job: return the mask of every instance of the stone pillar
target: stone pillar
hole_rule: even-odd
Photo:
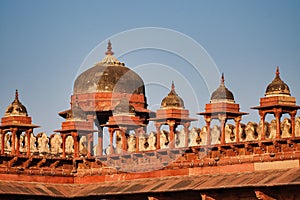
[[[265,130],[264,131],[265,127],[265,117],[266,113],[262,111],[259,111],[260,118],[261,124],[262,122],[261,135],[261,140],[265,140],[266,139]]]
[[[66,158],[66,136],[68,135],[64,134],[61,134],[62,142],[62,157],[65,158]]]
[[[16,156],[19,156],[20,154],[20,137],[22,133],[20,130],[18,130],[16,136],[16,150],[15,148],[16,152]]]
[[[189,137],[189,133],[190,121],[186,122],[185,122],[183,126],[184,126],[185,138],[185,147],[188,147]]]
[[[28,129],[27,131],[26,129],[27,143],[27,151],[26,155],[28,156],[32,155],[31,154],[30,150],[32,149],[30,149],[31,145],[30,143],[31,139],[31,134],[33,130],[32,129]]]
[[[1,154],[4,154],[5,146],[5,131],[1,129],[1,136],[2,134],[1,143]]]
[[[71,132],[72,138],[73,136],[74,144],[74,158],[79,158],[79,138],[77,130],[76,132]]]
[[[102,156],[103,154],[103,131],[102,127],[99,129],[97,130],[99,130],[98,135],[98,147],[99,155],[97,156]]]
[[[169,148],[175,148],[175,140],[174,142],[175,138],[175,131],[176,125],[174,120],[167,120],[167,122],[169,126],[170,133],[170,137]]]
[[[282,110],[280,109],[274,109],[274,115],[276,119],[276,137],[277,139],[281,138],[281,134],[280,119],[282,114]]]
[[[295,116],[297,112],[297,110],[293,111],[292,111],[288,114],[290,114],[291,122],[292,133],[291,138],[295,138]]]
[[[136,152],[139,152],[139,140],[141,129],[144,129],[142,128],[138,128],[134,130],[135,132],[135,137],[136,145],[135,143],[136,148]]]
[[[12,135],[11,137],[12,145],[11,144],[12,148],[11,146],[12,150],[11,148],[11,154],[14,155],[15,155],[16,151],[15,153],[16,142],[16,138],[17,130],[19,129],[15,128],[11,128],[10,130]]]
[[[120,128],[121,133],[122,149],[123,151],[127,151],[127,145],[126,134],[127,128]]]
[[[240,130],[239,129],[241,118],[241,116],[237,116],[239,117],[234,118],[236,128],[235,137],[236,142],[240,142],[239,133]]]
[[[211,145],[211,134],[210,129],[211,117],[205,116],[205,118],[204,118],[206,123],[207,135],[206,141],[207,139],[206,145]]]
[[[96,118],[96,117],[90,114],[88,115],[87,116],[88,121],[91,123],[91,128],[94,128],[94,124],[95,124],[98,130],[97,141],[98,139],[98,150],[96,152],[98,151],[99,153],[100,154],[96,156],[102,156],[103,154],[103,128]],[[92,143],[91,141],[91,146],[90,151],[92,152],[93,150],[93,135],[91,135],[92,139],[91,138]],[[91,157],[92,153],[90,153],[90,155]]]
[[[110,154],[114,154],[113,143],[113,138],[115,129],[114,128],[110,128],[108,129],[109,131],[109,141],[110,141],[109,143],[110,147],[109,152]]]
[[[160,143],[160,134],[161,134],[160,130],[162,125],[160,124],[162,123],[155,122],[156,132],[157,132],[156,143],[156,148],[157,150],[161,148]]]
[[[93,148],[93,133],[89,133],[87,136],[88,143],[87,148],[88,148],[88,152],[87,157],[90,158],[92,157],[93,153],[92,154]]]
[[[218,117],[220,122],[221,128],[221,144],[224,145],[225,143],[225,128],[226,120],[227,120],[225,115],[219,115]]]

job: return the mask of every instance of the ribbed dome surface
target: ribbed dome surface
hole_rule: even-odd
[[[79,75],[74,84],[74,94],[79,94],[101,92],[116,92],[132,94],[144,94],[144,84],[142,79],[133,71],[123,66],[108,66],[101,64],[103,63],[98,63],[97,65],[91,68]]]
[[[126,67],[113,56],[113,52],[111,50],[111,44],[109,41],[108,45],[108,49],[105,56],[102,61],[98,63],[93,67],[85,71],[76,78],[74,85],[74,89],[73,94],[80,94],[100,92],[115,92],[131,94],[145,94],[144,87],[144,83],[138,74]]]
[[[271,96],[282,95],[286,95],[290,96],[291,95],[290,92],[288,85],[282,81],[279,75],[280,74],[278,66],[276,70],[276,75],[274,79],[267,87],[265,94],[265,96]]]
[[[25,106],[19,101],[18,94],[18,90],[16,90],[15,97],[14,101],[8,106],[5,112],[5,116],[28,116],[27,110]]]
[[[229,102],[234,102],[234,98],[233,94],[230,90],[226,88],[224,82],[225,82],[224,78],[224,74],[222,74],[221,81],[221,83],[219,87],[212,93],[211,98],[211,102],[220,102],[224,101]]]
[[[19,101],[19,94],[17,89],[16,91],[15,100],[7,107],[5,112],[5,116],[28,116],[27,110],[25,106]]]
[[[167,96],[162,100],[161,104],[161,108],[184,108],[184,103],[181,97],[179,97],[177,93],[175,91],[175,87],[173,81],[172,83],[171,90]]]

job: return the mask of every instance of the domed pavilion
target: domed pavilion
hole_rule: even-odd
[[[188,144],[188,130],[191,121],[195,121],[197,119],[190,118],[189,115],[189,110],[185,109],[184,106],[184,102],[180,96],[176,93],[175,88],[174,82],[172,82],[171,89],[168,95],[162,100],[161,105],[161,109],[158,109],[156,113],[156,118],[152,118],[149,120],[154,121],[155,121],[155,125],[157,130],[157,139],[156,148],[160,150],[160,135],[161,131],[160,130],[162,125],[167,125],[169,126],[170,136],[170,143],[169,147],[174,149],[175,145],[175,135],[176,127],[179,125],[183,125],[185,133],[185,145],[187,148]]]
[[[233,93],[225,86],[225,82],[224,75],[223,73],[221,77],[221,82],[219,86],[212,94],[210,99],[210,103],[205,105],[205,112],[198,113],[198,114],[203,115],[206,122],[207,130],[207,144],[211,144],[210,125],[212,119],[217,119],[220,121],[221,129],[221,136],[220,140],[222,145],[226,144],[225,143],[225,126],[228,119],[232,119],[235,121],[236,127],[236,132],[235,134],[236,142],[239,142],[239,127],[242,115],[249,114],[244,112],[240,112],[239,108],[239,104],[236,104],[235,102]]]
[[[114,134],[116,131],[120,131],[121,135],[121,146],[123,151],[127,151],[127,138],[129,135],[129,131],[134,129],[136,141],[136,151],[138,151],[138,147],[139,147],[138,143],[139,133],[140,132],[139,128],[145,126],[139,116],[136,115],[136,112],[134,106],[133,106],[129,103],[127,99],[123,98],[117,106],[115,106],[112,117],[110,116],[108,121],[104,126],[109,128],[110,138],[109,150],[110,154],[114,154],[113,145],[113,138]]]
[[[61,136],[62,140],[62,157],[65,158],[66,156],[66,139],[68,136],[72,136],[74,143],[74,158],[78,158],[79,156],[79,143],[80,139],[83,135],[87,137],[87,148],[88,150],[87,155],[90,159],[93,145],[93,132],[96,132],[96,130],[93,130],[94,126],[93,121],[87,119],[86,113],[80,108],[77,101],[76,101],[72,106],[70,110],[67,111],[66,117],[66,121],[62,122],[61,129],[59,130],[55,130],[55,132],[59,132]]]
[[[109,40],[105,56],[102,61],[80,74],[76,79],[74,83],[73,94],[71,97],[71,105],[76,101],[86,114],[88,119],[92,121],[93,120],[99,131],[98,134],[98,151],[101,155],[103,151],[103,127],[108,122],[109,117],[113,115],[113,111],[124,97],[133,107],[135,111],[135,115],[139,117],[143,124],[148,124],[150,112],[147,108],[147,100],[145,94],[145,88],[144,83],[140,76],[132,70],[127,67],[115,57],[112,48],[111,42]],[[58,114],[65,118],[68,111],[65,111]]]
[[[251,109],[256,109],[259,111],[260,119],[263,125],[262,130],[263,135],[261,137],[263,141],[265,138],[264,123],[265,125],[265,116],[268,114],[274,114],[276,121],[276,137],[278,140],[281,136],[281,124],[280,120],[282,115],[286,113],[290,115],[291,121],[292,134],[291,137],[294,138],[295,136],[295,118],[297,111],[300,107],[296,105],[296,98],[291,96],[289,87],[280,77],[279,67],[277,67],[275,77],[271,83],[266,87],[265,97],[260,98],[260,105]]]
[[[33,131],[34,128],[38,128],[39,126],[32,124],[32,120],[30,116],[28,116],[28,113],[26,107],[20,102],[19,97],[18,90],[16,90],[15,94],[15,98],[13,102],[8,106],[5,112],[5,116],[1,118],[1,123],[0,127],[1,131],[1,154],[5,153],[4,152],[4,135],[9,132],[11,132],[11,154],[18,156],[20,155],[20,138],[24,131],[27,138],[27,146],[26,155],[28,156],[31,154],[30,149],[30,136]]]

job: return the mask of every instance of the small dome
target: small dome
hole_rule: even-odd
[[[74,106],[72,106],[72,107],[67,113],[66,120],[84,121],[88,120],[87,119],[87,115],[86,114],[81,108],[78,104],[77,100],[77,98]]]
[[[27,110],[25,106],[19,101],[18,94],[18,90],[16,90],[15,97],[14,101],[8,106],[5,112],[5,116],[28,116]]]
[[[210,101],[211,103],[218,102],[227,102],[234,103],[234,97],[232,92],[226,88],[224,82],[225,82],[224,78],[224,74],[222,74],[221,81],[221,83],[219,87],[212,93]]]
[[[135,108],[129,103],[127,99],[123,98],[122,98],[119,104],[115,106],[115,108],[113,112],[113,115],[133,115],[133,117],[136,113],[135,112]]]
[[[144,89],[144,83],[140,76],[136,73],[128,68],[124,66],[124,64],[117,60],[113,55],[110,41],[109,41],[106,53],[106,55],[101,62],[98,63],[93,67],[85,71],[79,75],[75,81],[74,85],[74,89],[73,94],[80,94],[100,92],[115,92],[131,94],[145,94]]]
[[[161,108],[184,108],[184,103],[181,97],[179,97],[175,91],[175,87],[173,81],[172,83],[171,90],[167,96],[162,100],[161,104]]]
[[[275,96],[282,95],[289,96],[291,95],[290,92],[288,85],[281,80],[280,76],[279,67],[277,67],[276,71],[276,75],[274,79],[267,87],[265,94],[265,96]]]

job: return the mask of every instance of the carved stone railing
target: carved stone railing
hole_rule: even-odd
[[[46,133],[42,132],[36,135],[36,137],[32,132],[30,135],[30,149],[31,155],[61,157],[62,155],[62,139],[60,135],[61,134],[53,134],[48,137]],[[4,154],[11,154],[12,144],[11,137],[11,133],[7,131],[4,135],[4,143],[0,142],[0,149],[4,145]],[[74,152],[74,141],[72,136],[68,136],[66,139],[66,153],[68,157],[72,157]],[[20,153],[21,155],[25,155],[27,151],[27,135],[21,135],[20,138]],[[80,140],[79,150],[81,156],[86,156],[87,154],[87,143],[86,138],[84,135]],[[1,141],[2,141],[2,135],[0,135],[0,140]]]
[[[30,138],[30,151],[31,155],[43,156],[60,157],[62,156],[62,139],[60,134],[53,134],[48,137],[46,133],[40,133],[35,136],[32,132]],[[240,124],[238,138],[239,136],[239,142],[246,143],[256,142],[261,140],[262,123],[249,122],[246,124]],[[199,146],[205,146],[207,143],[207,128],[205,126],[201,128],[193,128],[189,130],[188,139],[188,147]],[[156,150],[157,135],[154,131],[149,134],[141,134],[139,137],[139,152],[143,152]],[[0,135],[0,141],[4,141],[4,143],[0,142],[0,147],[4,146],[4,154],[8,155],[11,154],[12,144],[10,131]],[[236,142],[236,127],[228,123],[225,127],[225,144],[232,144]],[[267,141],[270,140],[275,139],[276,133],[276,121],[272,119],[271,123],[265,122],[264,134]],[[281,138],[292,138],[291,127],[291,121],[286,117],[281,123],[281,132],[280,134]],[[219,145],[220,143],[221,128],[215,125],[211,129],[210,134],[211,132],[210,143],[212,145]],[[183,129],[175,132],[175,148],[184,148],[186,136]],[[170,138],[168,131],[162,130],[160,136],[160,149],[169,149]],[[117,131],[116,140],[113,153],[109,152],[110,148],[108,147],[104,150],[107,155],[123,153],[120,135]],[[86,157],[88,153],[87,142],[86,136],[81,136],[79,143],[79,151],[80,157]],[[133,134],[127,136],[127,153],[136,152],[136,136]],[[73,157],[74,151],[74,141],[72,136],[68,136],[66,139],[66,154],[69,158]],[[27,147],[27,134],[22,134],[19,139],[20,143],[20,155],[26,155]],[[296,138],[300,137],[300,117],[297,116],[295,126],[295,136]],[[1,140],[3,136],[5,140]]]

